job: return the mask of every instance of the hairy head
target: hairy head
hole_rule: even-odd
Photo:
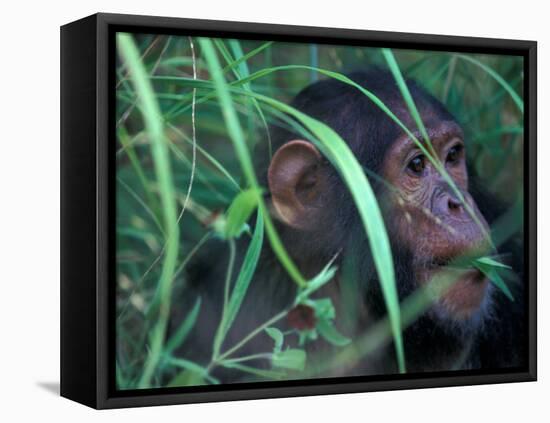
[[[297,95],[291,105],[334,129],[348,145],[367,173],[382,209],[398,272],[398,289],[402,297],[438,278],[452,278],[452,285],[439,300],[433,310],[439,321],[471,323],[478,320],[488,300],[489,288],[487,279],[475,269],[456,269],[458,264],[486,254],[491,250],[487,223],[470,193],[464,130],[442,104],[413,81],[406,81],[430,139],[423,138],[391,74],[376,68],[365,72],[351,73],[349,78],[379,98],[394,113],[392,118],[356,87],[333,79],[321,81],[310,85]],[[310,141],[294,131],[286,129],[276,129],[274,140],[274,154],[265,168],[265,182],[269,188],[272,211],[280,223],[280,230],[291,253],[298,262],[319,261],[350,246],[350,235],[363,230],[353,201],[335,169],[326,161]],[[347,249],[347,253],[364,254],[364,263],[371,262],[367,244],[363,242],[359,252],[357,243],[353,243],[355,251]],[[376,279],[376,273],[374,269],[359,276],[368,280]],[[408,128],[413,136],[403,130],[396,119]]]

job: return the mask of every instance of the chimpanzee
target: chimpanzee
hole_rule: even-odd
[[[494,254],[494,247],[487,237],[491,224],[506,210],[482,188],[468,167],[465,134],[459,123],[443,105],[412,80],[406,81],[427,130],[433,149],[462,194],[461,199],[407,134],[361,91],[350,85],[331,78],[314,83],[302,90],[291,103],[293,107],[330,126],[345,140],[364,169],[377,197],[382,210],[391,245],[399,297],[404,299],[456,258],[464,255],[479,256]],[[316,295],[330,298],[336,310],[336,325],[341,333],[353,340],[363,334],[387,312],[365,232],[352,199],[339,175],[312,143],[289,128],[272,128],[272,156],[264,142],[256,153],[256,165],[261,184],[267,188],[265,198],[284,245],[304,276],[313,278],[334,256],[338,272]],[[408,372],[440,371],[462,369],[491,369],[525,366],[525,345],[523,291],[521,283],[514,288],[514,301],[509,300],[476,269],[462,273],[446,293],[403,332]],[[196,327],[181,349],[182,356],[206,365],[212,355],[212,342],[223,308],[223,287],[228,261],[227,244],[220,240],[210,240],[189,267],[185,292],[174,300],[174,308],[187,311],[198,295],[202,298],[202,306]],[[257,327],[292,303],[297,289],[266,241],[252,282],[243,304],[221,349],[234,345]],[[419,132],[392,74],[379,68],[370,68],[365,71],[352,73],[348,77],[380,98],[417,137],[425,142]],[[331,376],[386,374],[397,372],[394,348],[388,343],[377,351],[327,374]],[[259,334],[240,348],[239,357],[273,350],[273,340],[266,334]],[[521,244],[511,242],[498,247],[521,280],[523,268]],[[215,368],[211,371],[225,382],[240,382],[243,373]],[[306,344],[307,351],[338,351],[321,338]],[[235,269],[239,269],[249,237],[239,239]],[[297,326],[295,315],[277,325],[283,330]],[[265,367],[270,364],[258,359],[253,367]]]

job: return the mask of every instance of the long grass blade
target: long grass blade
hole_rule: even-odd
[[[212,43],[209,39],[201,38],[199,41],[211,73],[212,78],[215,86],[226,125],[244,174],[250,186],[259,192],[260,189],[251,159],[238,118],[234,109],[229,90],[221,69],[218,58],[215,53]],[[258,204],[264,215],[265,223],[266,228],[270,242],[275,253],[293,280],[300,286],[305,286],[305,280],[292,260],[288,255],[284,247],[268,214],[266,205],[262,197],[258,195]]]
[[[217,357],[226,335],[230,328],[239,311],[255,272],[259,258],[263,243],[264,231],[264,217],[259,209],[257,216],[256,225],[252,239],[248,248],[242,265],[229,300],[227,308],[222,318],[214,339],[214,360]]]
[[[473,64],[481,68],[500,84],[508,93],[522,114],[524,111],[524,104],[522,99],[506,80],[501,76],[493,69],[489,66],[474,58],[473,57],[461,54],[457,54],[456,58],[457,57],[468,62]]]
[[[199,297],[195,304],[182,323],[176,331],[172,336],[166,343],[164,350],[164,354],[168,355],[181,346],[187,337],[189,333],[194,326],[197,320],[200,311],[201,303],[201,298]]]
[[[160,111],[149,77],[141,61],[139,53],[131,35],[126,33],[119,33],[117,39],[117,44],[119,53],[126,64],[136,91],[146,128],[151,140],[151,152],[154,164],[155,172],[158,182],[164,222],[164,227],[167,234],[166,249],[157,291],[160,299],[160,306],[157,321],[150,332],[150,353],[146,361],[142,375],[139,382],[139,388],[150,387],[150,382],[160,360],[170,311],[171,293],[171,282],[176,267],[179,245],[179,229],[177,223],[176,198],[171,169],[168,148]]]

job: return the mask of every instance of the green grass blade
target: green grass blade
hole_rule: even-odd
[[[510,290],[502,278],[498,273],[496,269],[491,265],[486,265],[477,261],[473,263],[475,267],[479,269],[486,277],[506,295],[510,301],[514,301],[514,298]]]
[[[230,62],[232,63],[238,59],[243,57],[244,55],[242,48],[239,41],[234,39],[228,40],[229,48],[231,49],[232,55],[235,59]],[[249,71],[246,61],[239,61],[239,63],[232,68],[237,70],[237,77],[239,78],[242,76],[248,76],[250,72]]]
[[[223,57],[225,61],[229,64],[233,63],[233,58],[226,46],[223,39],[215,38],[214,39],[210,39],[219,52]],[[237,78],[239,77],[237,68],[235,67],[231,67],[231,69],[234,74]],[[223,74],[223,69],[222,72]]]
[[[393,75],[411,114],[420,131],[420,133],[434,155],[430,139],[424,124],[417,109],[411,94],[408,88],[397,63],[391,49],[382,48],[382,53],[387,62],[391,72]]]
[[[250,72],[246,61],[238,60],[245,56],[244,55],[240,43],[236,40],[229,40],[229,44],[234,56],[239,62],[238,66],[237,79],[250,76]],[[272,156],[272,146],[271,137],[268,125],[264,114],[258,102],[255,98],[251,97],[250,99],[260,118],[263,126],[266,133],[270,157]],[[243,85],[246,91],[252,91],[251,84],[247,83]],[[253,132],[255,128],[251,127],[250,131]]]
[[[232,238],[238,236],[242,231],[242,229],[257,206],[258,193],[253,189],[248,189],[239,193],[232,202],[227,212],[227,218],[225,228],[225,236],[228,238]]]
[[[273,350],[275,353],[280,352],[283,346],[284,338],[284,334],[277,328],[273,327],[265,328],[265,332],[274,340],[274,348]]]
[[[197,144],[196,147],[199,152],[224,176],[231,182],[236,189],[240,191],[241,189],[239,184],[223,166],[220,162],[204,149]],[[183,138],[183,140],[192,145],[192,140],[182,131],[178,128],[172,124],[168,123],[168,127],[171,129]]]
[[[171,357],[166,360],[168,364],[173,365],[171,366],[182,368],[190,371],[195,373],[205,379],[211,383],[215,384],[219,384],[220,382],[219,380],[209,375],[208,371],[209,370],[189,360],[180,358],[175,358]]]
[[[504,264],[493,259],[489,257],[482,257],[475,260],[478,262],[484,265],[500,268],[507,269],[511,269],[511,266]]]
[[[325,319],[319,321],[316,326],[317,329],[322,337],[330,343],[336,346],[342,347],[348,345],[351,341],[350,339],[340,334],[331,321]]]
[[[273,354],[272,359],[272,363],[273,367],[283,368],[288,369],[294,370],[303,371],[305,367],[307,356],[305,351],[298,349],[290,348]]]
[[[505,81],[497,72],[487,65],[476,59],[470,56],[459,54],[458,53],[457,57],[475,65],[481,68],[500,84],[508,93],[522,114],[524,111],[524,104],[521,98],[508,82]]]
[[[312,43],[310,44],[309,45],[309,56],[310,66],[313,68],[318,68],[319,56],[318,45],[313,43]],[[318,80],[318,74],[316,71],[312,70],[310,72],[310,80],[312,84]]]
[[[271,41],[267,42],[252,50],[248,53],[236,58],[237,59],[222,69],[222,71],[224,74],[238,66],[252,57],[258,54],[264,50],[272,45],[274,43]]]
[[[243,262],[228,303],[227,309],[222,318],[214,339],[214,356],[217,357],[226,335],[238,313],[256,269],[263,243],[264,231],[264,218],[261,211],[258,211],[254,233]]]
[[[126,153],[134,170],[140,181],[144,191],[147,202],[150,207],[154,207],[156,204],[150,188],[150,184],[144,172],[138,157],[133,147],[128,138],[128,134],[124,126],[120,126],[117,130],[117,137],[123,149]],[[161,219],[159,210],[152,210],[158,222]]]
[[[170,311],[171,291],[171,282],[175,270],[179,247],[179,229],[177,223],[176,195],[173,182],[168,148],[160,111],[149,77],[141,61],[139,53],[131,35],[126,33],[120,33],[117,37],[117,46],[122,59],[126,63],[133,84],[137,93],[146,128],[151,140],[151,152],[154,164],[155,172],[158,182],[164,222],[164,227],[167,234],[166,249],[157,291],[160,299],[160,306],[157,321],[154,325],[150,334],[150,352],[146,361],[139,383],[139,388],[150,387],[151,379],[157,367],[162,351]]]
[[[168,341],[164,349],[164,353],[167,355],[171,354],[173,351],[183,344],[187,336],[195,324],[200,311],[201,303],[201,298],[199,297],[196,302],[194,306],[174,334]]]
[[[237,115],[234,108],[229,90],[221,69],[218,58],[215,53],[212,43],[209,39],[201,38],[199,40],[215,86],[226,125],[244,174],[250,186],[259,191],[259,186],[252,162]],[[300,286],[304,286],[306,282],[294,263],[287,253],[276,231],[273,223],[270,218],[265,204],[263,198],[259,196],[258,201],[259,207],[264,215],[266,229],[270,242],[275,253],[293,280]]]
[[[165,231],[161,223],[153,211],[145,201],[127,184],[118,176],[116,178],[118,183],[127,191],[130,195],[145,211],[151,218],[159,230],[163,237],[167,237]]]
[[[274,43],[272,42],[267,42],[227,65],[222,69],[222,73],[225,74],[230,71],[231,71],[241,63],[253,57],[269,47]],[[181,109],[179,105],[177,105],[166,114],[170,117],[173,117],[178,114],[186,110],[186,108]],[[183,103],[190,101],[191,95],[183,95]]]

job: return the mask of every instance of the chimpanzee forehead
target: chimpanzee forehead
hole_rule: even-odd
[[[436,149],[451,140],[456,138],[463,139],[464,135],[462,129],[455,121],[450,120],[431,120],[429,119],[423,122],[430,141]],[[390,148],[390,153],[393,155],[399,155],[399,153],[405,153],[417,145],[416,140],[422,141],[425,146],[426,142],[420,130],[417,128],[413,129],[409,127],[410,132],[415,138],[411,137],[409,133],[403,132],[394,142]]]
[[[429,138],[432,143],[444,142],[452,138],[458,138],[463,139],[464,136],[462,128],[455,121],[443,120],[439,120],[427,120],[423,122]],[[411,131],[416,139],[426,142],[420,130],[416,129]],[[415,140],[411,138],[407,133],[406,138],[408,143],[415,143]]]
[[[413,91],[413,96],[415,104],[421,119],[427,127],[429,122],[436,123],[442,121],[456,121],[455,117],[448,111],[444,105],[421,88],[417,87]],[[402,96],[399,95],[392,98],[388,103],[389,106],[399,120],[409,128],[416,128],[416,120]]]

